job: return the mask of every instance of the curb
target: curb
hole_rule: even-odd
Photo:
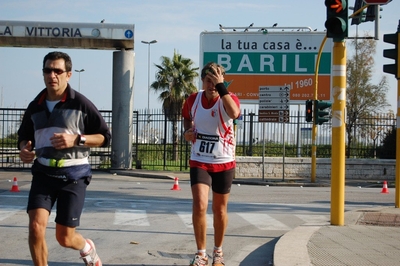
[[[286,181],[266,181],[251,179],[236,178],[233,180],[233,184],[253,185],[266,186],[278,186],[301,187],[328,187],[331,185],[328,183],[319,182],[315,183],[307,182],[290,180]],[[129,176],[138,177],[148,178],[167,179],[175,179],[176,176],[172,175],[168,175],[163,172],[158,173],[156,172],[144,172],[125,170],[113,169],[109,169],[109,173],[113,174]],[[190,180],[188,172],[187,174],[187,178],[181,180]]]
[[[124,170],[109,170],[110,173],[113,174],[128,176],[138,177],[149,178],[168,179],[174,179],[175,177],[171,175],[167,175],[151,173],[145,173],[135,172]]]
[[[312,235],[322,227],[318,226],[307,226],[301,225],[283,235],[278,241],[275,246],[273,258],[274,266],[278,266],[311,265],[311,261],[309,256],[308,251],[307,245]]]

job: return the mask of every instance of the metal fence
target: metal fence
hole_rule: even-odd
[[[188,164],[190,145],[182,138],[183,128],[183,121],[177,121],[175,128],[172,121],[168,120],[161,110],[153,109],[148,114],[146,109],[134,111],[132,123],[133,127],[132,168],[142,168],[154,170],[177,170],[182,171],[188,169]],[[236,137],[237,143],[236,156],[257,156],[276,157],[311,157],[311,123],[306,123],[303,111],[291,111],[288,123],[280,123],[258,122],[258,115],[253,111],[244,109],[241,116],[236,122]],[[396,123],[396,117],[392,114],[379,114],[379,115],[358,119],[350,133],[353,137],[352,143],[347,148],[347,157],[358,158],[372,158],[379,157],[378,149],[382,144],[383,139]],[[1,149],[0,160],[0,168],[30,168],[30,164],[24,164],[19,160],[17,145],[17,132],[25,109],[18,109],[0,108],[0,145]],[[317,157],[331,157],[331,124],[328,122],[318,127],[318,135],[316,140],[317,150]],[[106,148],[91,148],[90,163],[94,169],[107,169],[111,167],[110,163],[111,147]],[[100,111],[107,124],[111,127],[112,119],[112,111]],[[177,134],[177,140],[173,139],[173,132],[174,128]]]
[[[18,140],[17,132],[20,126],[25,109],[17,108],[0,108],[0,147],[1,151],[0,158],[0,168],[4,169],[11,168],[30,168],[32,164],[24,164],[19,158],[19,151],[17,147],[17,138]],[[111,147],[106,148],[95,148],[91,149],[90,163],[92,164],[93,168],[110,168],[110,161]],[[105,120],[107,125],[111,127],[111,111],[100,111]]]

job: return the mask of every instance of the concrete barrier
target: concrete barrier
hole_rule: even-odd
[[[395,172],[396,160],[370,159],[346,159],[346,164],[345,171],[346,179],[363,179],[386,180],[395,180]],[[273,178],[282,178],[284,173],[286,178],[309,178],[311,174],[311,158],[295,157],[297,158],[285,158],[284,163],[282,157],[264,157],[264,179]],[[245,178],[262,178],[263,174],[262,161],[262,157],[237,157],[236,177]],[[316,176],[320,178],[331,178],[331,158],[317,158]]]

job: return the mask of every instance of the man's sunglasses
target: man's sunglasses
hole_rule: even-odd
[[[55,68],[44,68],[42,69],[43,73],[48,74],[52,73],[53,72],[58,75],[60,75],[64,73],[64,72],[68,72],[69,71],[65,71],[61,69]]]

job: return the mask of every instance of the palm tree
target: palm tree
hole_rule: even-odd
[[[192,93],[197,91],[194,81],[198,76],[197,68],[193,67],[194,63],[191,59],[184,58],[175,51],[172,59],[165,56],[160,57],[162,61],[161,65],[155,65],[159,69],[156,73],[156,80],[150,86],[157,92],[161,91],[161,92],[158,98],[162,103],[162,109],[167,119],[171,121],[173,126],[172,130],[173,148],[173,160],[177,160],[178,156],[177,148],[178,142],[178,121],[182,120],[181,112],[185,99]]]

